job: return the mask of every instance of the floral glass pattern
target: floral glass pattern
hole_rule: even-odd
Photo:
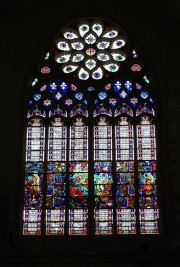
[[[125,61],[127,56],[125,52],[121,49],[126,45],[126,39],[118,27],[112,27],[112,26],[107,29],[102,21],[95,20],[90,23],[86,21],[79,23],[76,30],[69,28],[63,30],[60,35],[55,41],[56,46],[58,50],[55,56],[55,60],[62,65],[63,72],[68,73],[74,72],[78,69],[78,75],[79,79],[83,80],[87,80],[91,77],[96,80],[97,79],[102,79],[105,69],[109,72],[116,72],[119,70],[120,66],[119,62]]]

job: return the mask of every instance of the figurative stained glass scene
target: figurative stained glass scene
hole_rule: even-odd
[[[24,191],[22,225],[22,235],[118,235],[159,234],[159,200],[158,191],[159,173],[157,149],[157,108],[155,90],[158,89],[153,80],[150,68],[137,45],[127,36],[122,28],[111,21],[89,18],[85,21],[78,20],[61,29],[39,60],[38,66],[32,74],[31,78],[31,85],[26,105],[26,125],[24,179]]]

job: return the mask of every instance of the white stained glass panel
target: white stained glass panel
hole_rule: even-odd
[[[64,138],[62,137],[66,138],[66,127],[50,127],[49,130],[49,138]]]
[[[45,136],[45,134],[44,127],[28,127],[27,130],[27,138],[44,138]]]
[[[87,210],[79,209],[77,210],[69,210],[69,221],[76,222],[74,221],[78,222],[77,221],[81,222],[83,221],[87,221],[88,216],[88,212]]]
[[[137,127],[137,136],[140,137],[155,137],[155,126],[153,125],[140,125],[138,126]]]
[[[138,149],[137,152],[138,160],[156,160],[156,149]]]
[[[88,135],[87,126],[82,127],[78,126],[80,127],[71,127],[70,132],[70,137],[73,138],[83,138],[88,137]]]
[[[141,221],[155,221],[159,219],[159,210],[157,209],[140,209],[139,212],[139,217]]]
[[[42,211],[40,210],[24,210],[23,213],[23,234],[26,235],[37,235],[41,234],[41,217]]]
[[[69,234],[72,235],[86,235],[87,233],[87,221],[88,215],[87,210],[80,209],[78,210],[69,210]]]
[[[135,209],[117,209],[117,222],[120,221],[135,221],[136,219],[135,213]]]
[[[41,233],[41,223],[37,222],[32,222],[34,223],[24,223],[23,226],[23,234],[26,235],[40,235]]]
[[[87,161],[88,159],[88,151],[86,150],[70,150],[69,156],[69,160],[83,161]]]
[[[55,231],[60,232],[63,234],[64,234],[64,228],[65,224],[64,222],[54,221],[50,221],[52,222],[47,222],[46,225],[46,233],[48,234],[50,231],[51,233]]]
[[[149,148],[156,148],[156,142],[155,138],[138,138],[137,141],[137,147],[140,148],[144,149]]]
[[[60,118],[55,118],[53,122],[52,120],[52,126],[49,127],[48,136],[48,160],[61,161],[67,160],[66,159],[66,144],[67,132],[67,128],[64,126],[62,126],[63,124]]]
[[[117,215],[117,233],[120,234],[135,234],[136,232],[136,220],[135,209],[117,209],[116,213]]]
[[[49,143],[49,146],[48,146],[50,150],[65,150],[66,148],[66,139],[50,139],[48,143]]]
[[[85,222],[70,222],[69,224],[70,232],[72,231],[70,230],[76,231],[85,230],[87,227],[87,223]]]
[[[30,151],[33,150],[44,150],[44,148],[45,140],[43,139],[27,139],[26,144],[26,149]]]
[[[111,152],[112,146],[112,127],[110,126],[100,125],[94,127],[94,160],[111,160],[112,158],[112,150]],[[99,124],[107,124],[103,119],[105,118],[101,118]]]
[[[116,160],[133,160],[134,158],[134,151],[132,150],[116,150]]]
[[[23,213],[23,218],[24,222],[34,222],[41,221],[41,215],[42,211],[40,210],[24,210]]]
[[[122,137],[126,138],[135,136],[134,135],[133,132],[133,127],[131,126],[118,126],[114,127],[116,128],[116,137]]]
[[[50,209],[52,210],[46,210],[46,234],[49,235],[60,235],[64,234],[65,220],[65,210],[56,210]]]
[[[94,149],[106,149],[104,150],[108,149],[106,148],[111,149],[111,139],[97,139],[96,141],[95,139]]]
[[[40,139],[31,139],[31,141],[28,141],[27,139],[27,145],[29,145],[29,143],[30,143],[32,151],[33,150],[39,150],[40,148],[40,144],[42,143]]]
[[[66,160],[66,149],[65,151],[59,150],[51,150],[49,151],[48,152],[48,160],[51,161],[51,160],[56,161],[62,161]]]
[[[111,126],[95,126],[94,129],[95,127],[94,136],[96,138],[108,138],[108,137],[110,138],[112,134],[112,131]]]
[[[111,222],[106,222],[102,221],[104,222],[99,222],[99,227],[97,227],[101,230],[107,230],[109,227],[110,224],[112,226]]]
[[[96,222],[95,225],[96,223],[95,228],[95,234],[98,235],[105,235],[109,234],[107,235],[114,233],[112,232],[113,226],[113,222],[111,221],[107,222]]]
[[[121,118],[121,121],[119,122],[121,125],[115,127],[115,134],[116,156],[116,160],[133,160],[134,158],[134,134],[132,125],[129,125],[129,124],[126,117],[125,118]],[[127,125],[122,125],[125,124]]]
[[[140,224],[140,228],[141,234],[159,234],[158,225],[158,221],[141,221]]]
[[[123,221],[125,222],[121,221],[123,222],[117,222],[117,234],[136,234],[136,225],[134,221]]]
[[[111,209],[96,209],[95,211],[94,209],[95,226],[95,234],[112,234],[113,218],[113,210]]]
[[[77,161],[86,160],[84,161],[88,160],[88,127],[86,126],[71,126],[70,129],[70,147],[69,160],[75,160]],[[82,121],[80,121],[76,123],[79,124],[83,124]]]
[[[56,222],[61,221],[61,222],[65,221],[65,210],[46,210],[46,221]]]
[[[112,160],[112,151],[110,150],[96,150],[94,153],[94,160],[101,160],[105,161],[108,160]]]
[[[133,139],[123,138],[124,139],[120,138],[122,139],[116,139],[116,143],[117,149],[120,148],[121,149],[125,149],[134,148],[134,140]]]
[[[79,139],[74,139],[72,140],[71,141],[71,148],[80,149],[82,149],[87,148],[86,141],[87,140]]]
[[[26,149],[26,161],[40,161],[44,160],[44,156],[45,140],[44,142],[45,134],[45,130],[43,126],[41,126],[42,124],[40,120],[38,119],[34,119],[28,124],[32,125],[31,127],[27,127]]]
[[[146,230],[149,230],[154,229],[157,223],[158,222],[152,222],[154,221],[150,222],[152,221],[146,221],[148,222],[144,222],[140,225],[143,225]]]
[[[35,151],[26,151],[26,161],[43,161],[44,159],[44,151],[37,151],[33,150]]]
[[[113,219],[113,210],[111,209],[101,209],[97,210],[94,210],[94,213],[95,221],[112,221]]]

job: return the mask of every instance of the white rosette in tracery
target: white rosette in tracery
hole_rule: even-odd
[[[77,31],[71,28],[67,28],[62,31],[62,37],[58,37],[55,42],[59,52],[55,56],[56,62],[62,65],[62,69],[64,73],[71,73],[77,71],[78,77],[82,80],[86,80],[91,77],[96,80],[101,79],[104,75],[104,71],[113,72],[117,72],[120,67],[120,62],[125,61],[127,57],[126,53],[122,49],[126,44],[126,38],[120,32],[119,28],[114,26],[110,27],[105,25],[100,21],[94,21],[91,23],[86,21],[79,23]]]

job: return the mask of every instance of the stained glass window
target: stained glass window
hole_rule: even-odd
[[[115,137],[116,171],[116,205],[117,227],[117,234],[132,234],[136,233],[135,195],[134,164],[134,131],[132,123],[131,125],[131,120],[126,117],[119,117],[118,123],[115,127]]]
[[[112,188],[113,184],[112,169],[112,127],[107,118],[100,116],[98,120],[95,124],[93,132],[94,132],[94,198],[95,206],[94,210],[95,228],[95,234],[112,234],[113,222],[113,207]]]
[[[65,208],[66,186],[66,153],[67,131],[67,126],[65,126],[61,118],[54,117],[56,118],[52,119],[48,128],[48,137],[47,170],[46,195],[46,234],[50,235],[55,234],[64,234],[65,216]]]
[[[87,227],[88,209],[87,211],[88,203],[88,127],[82,117],[76,117],[76,121],[72,121],[72,125],[70,127],[69,150],[69,210],[69,235],[78,234],[87,234]]]
[[[143,57],[140,50],[128,38],[123,29],[112,22],[101,20],[89,19],[85,21],[79,20],[60,30],[41,59],[40,68],[32,74],[31,85],[26,106],[26,123],[24,179],[24,193],[22,223],[22,235],[38,235],[74,236],[81,235],[127,235],[160,234],[159,213],[159,174],[157,142],[157,113],[156,94],[157,86],[154,81],[149,65]]]

